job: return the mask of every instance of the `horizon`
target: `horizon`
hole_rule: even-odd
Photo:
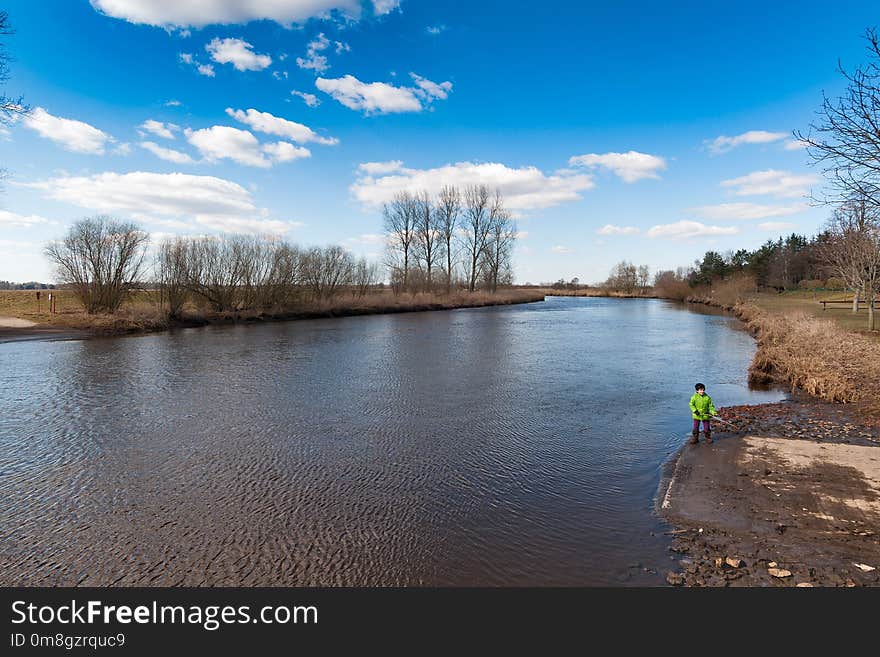
[[[479,183],[500,188],[521,232],[514,259],[515,283],[545,283],[563,279],[599,283],[621,259],[658,270],[689,266],[707,250],[755,249],[770,238],[818,232],[830,211],[808,201],[822,186],[822,176],[791,133],[807,129],[825,94],[836,98],[846,85],[836,65],[851,70],[865,61],[864,31],[875,23],[868,2],[844,3],[846,10],[827,15],[795,3],[745,3],[720,11],[689,2],[674,16],[644,1],[623,8],[483,2],[467,10],[412,1],[201,2],[201,13],[141,0],[6,4],[14,34],[3,42],[13,61],[4,94],[23,97],[33,113],[0,129],[0,149],[7,175],[0,198],[0,280],[53,282],[54,276],[41,248],[79,218],[102,213],[136,221],[154,237],[247,232],[276,235],[301,245],[341,244],[357,256],[381,258],[381,204],[401,189],[437,191],[441,185]]]

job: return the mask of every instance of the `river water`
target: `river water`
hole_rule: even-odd
[[[660,584],[670,565],[666,528],[653,511],[662,464],[682,445],[691,426],[687,404],[696,380],[704,381],[717,406],[780,400],[780,391],[748,391],[745,374],[755,348],[753,339],[730,318],[661,301],[549,297],[544,303],[490,308],[192,329],[136,337],[0,344],[0,569],[3,585],[595,585]]]

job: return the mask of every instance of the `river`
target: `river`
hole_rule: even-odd
[[[663,463],[682,445],[691,427],[687,403],[696,381],[704,381],[717,406],[781,400],[780,391],[749,391],[745,374],[755,349],[754,341],[732,318],[663,301],[549,297],[546,302],[515,306],[189,329],[134,337],[0,344],[0,561],[3,585],[660,585],[670,565],[666,527],[653,510]]]

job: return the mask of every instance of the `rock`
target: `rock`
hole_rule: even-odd
[[[768,568],[776,568],[778,564],[774,561],[771,561],[767,564]]]
[[[716,568],[720,568],[723,567],[724,561],[724,559],[720,557],[716,557],[714,560],[714,564]]]
[[[811,588],[815,585],[809,582],[801,582],[796,584],[796,587],[801,588]]]
[[[861,570],[861,571],[866,572],[871,572],[875,570],[876,570],[876,568],[866,564],[858,563],[854,563],[853,565]]]
[[[673,586],[681,586],[684,582],[684,577],[680,574],[669,571],[666,577],[667,583]]]
[[[744,560],[738,557],[727,557],[724,562],[729,566],[733,568],[742,568],[745,564]]]
[[[779,578],[784,578],[791,577],[792,575],[791,571],[784,569],[777,568],[773,567],[768,567],[768,573],[772,576]]]

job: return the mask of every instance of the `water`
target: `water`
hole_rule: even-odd
[[[664,462],[681,445],[691,425],[687,405],[695,380],[704,381],[717,406],[779,400],[781,393],[748,391],[745,372],[755,349],[752,338],[728,317],[697,313],[657,300],[551,298],[544,303],[494,308],[193,329],[138,337],[60,342],[20,342],[0,345],[0,583],[7,585],[540,585],[659,584],[669,567],[668,539],[652,505]]]

